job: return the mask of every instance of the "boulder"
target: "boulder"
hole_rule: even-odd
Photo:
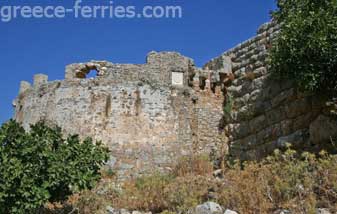
[[[119,211],[119,209],[115,209],[110,206],[107,206],[106,208],[107,214],[131,214],[128,210],[124,209],[120,209]],[[139,212],[132,212],[132,214],[137,214],[141,212]]]
[[[280,210],[276,210],[276,211],[272,213],[275,214],[291,214],[291,211],[287,210],[278,209]]]
[[[322,208],[318,208],[316,212],[316,214],[331,214],[331,213],[328,209]]]
[[[224,214],[239,214],[237,212],[227,209]]]
[[[110,206],[107,206],[106,208],[107,214],[118,214],[119,213],[118,210],[116,210]]]
[[[219,204],[212,202],[207,202],[203,204],[197,206],[195,210],[195,214],[223,214],[223,210],[221,206]]]

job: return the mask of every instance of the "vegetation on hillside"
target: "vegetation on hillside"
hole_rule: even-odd
[[[247,162],[243,165],[239,164],[229,165],[223,169],[222,178],[215,178],[212,174],[213,170],[212,163],[203,156],[185,158],[179,161],[173,168],[172,172],[166,174],[156,173],[133,180],[126,181],[121,188],[113,185],[113,181],[105,181],[93,191],[84,191],[74,202],[80,213],[104,213],[106,206],[111,206],[115,208],[125,208],[131,210],[151,211],[155,213],[186,213],[190,209],[206,201],[214,201],[227,208],[246,214],[261,213],[272,213],[277,210],[282,209],[290,210],[294,213],[316,213],[315,209],[319,207],[329,208],[333,211],[337,211],[337,157],[323,152],[318,156],[308,153],[299,154],[290,149],[285,152],[276,150],[274,154],[261,162]],[[101,194],[103,188],[106,194]]]
[[[337,88],[337,0],[277,0],[278,10],[273,13],[273,18],[279,23],[281,23],[281,32],[272,48],[271,55],[271,66],[274,73],[282,77],[292,79],[296,82],[299,87],[305,91],[310,92],[319,93],[328,97],[336,96]]]
[[[66,199],[70,195],[81,190],[93,188],[95,184],[100,178],[99,170],[102,165],[108,158],[108,152],[106,148],[102,147],[100,143],[95,144],[89,138],[81,142],[78,136],[74,135],[64,139],[59,128],[49,128],[42,122],[32,126],[30,132],[26,132],[18,123],[11,121],[0,127],[0,213],[15,214],[35,213],[37,209],[49,201],[61,201]]]

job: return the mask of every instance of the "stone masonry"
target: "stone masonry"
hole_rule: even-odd
[[[199,87],[199,80],[194,82],[196,90],[193,90],[193,77],[199,72],[206,78],[210,71],[203,72],[195,67],[192,60],[174,52],[151,52],[147,57],[146,64],[141,65],[121,64],[114,64],[104,61],[92,61],[87,63],[73,64],[66,67],[65,80],[48,82],[48,76],[40,74],[35,75],[33,86],[23,80],[21,84],[20,93],[14,103],[16,107],[14,119],[23,124],[25,129],[29,129],[30,125],[42,120],[52,125],[59,125],[65,134],[79,134],[82,138],[91,137],[95,140],[100,140],[110,148],[112,157],[108,165],[117,170],[120,176],[129,176],[141,174],[149,170],[164,170],[174,161],[182,155],[187,155],[193,152],[210,152],[219,148],[218,144],[222,143],[220,126],[223,115],[222,107],[223,101],[222,88],[212,89],[209,80],[206,86]],[[97,72],[97,78],[85,78],[91,72]]]
[[[151,170],[169,170],[169,165],[181,156],[193,153],[224,153],[228,148],[231,155],[245,159],[255,159],[270,153],[275,148],[284,147],[287,142],[297,145],[316,143],[323,137],[328,138],[329,134],[322,136],[315,134],[310,135],[311,130],[315,130],[326,118],[322,115],[323,103],[315,97],[299,93],[290,81],[282,81],[274,80],[268,70],[267,62],[268,50],[280,27],[273,22],[261,25],[257,36],[239,45],[207,63],[202,69],[195,66],[192,60],[174,52],[152,52],[148,54],[145,64],[115,64],[105,61],[94,61],[68,65],[65,70],[65,80],[48,82],[48,76],[41,74],[35,75],[33,85],[23,80],[18,96],[14,102],[15,112],[14,119],[19,122],[28,130],[30,125],[42,120],[52,125],[59,125],[65,134],[79,134],[82,138],[89,137],[101,141],[111,149],[111,158],[108,165],[117,171],[120,177],[140,175]],[[87,78],[89,72],[96,72],[97,78]],[[334,120],[329,122],[329,129],[335,131]]]
[[[230,60],[234,79],[226,89],[227,100],[225,104],[231,109],[225,116],[226,123],[225,130],[230,142],[229,147],[229,151],[232,156],[244,159],[258,159],[269,154],[277,148],[284,148],[288,143],[299,149],[311,149],[321,143],[329,143],[329,137],[336,137],[337,131],[337,120],[332,118],[331,113],[326,111],[326,104],[322,101],[320,97],[299,92],[291,81],[281,80],[277,79],[269,72],[268,63],[268,49],[270,49],[273,41],[279,32],[280,26],[273,22],[264,24],[260,27],[256,36],[242,43],[206,64],[205,69],[217,70],[228,68],[228,62]],[[319,127],[326,127],[324,130]]]

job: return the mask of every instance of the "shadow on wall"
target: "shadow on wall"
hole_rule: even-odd
[[[331,141],[330,137],[337,134],[337,120],[331,117],[326,110],[326,106],[321,97],[303,93],[297,90],[291,80],[284,80],[276,79],[268,70],[268,49],[270,49],[273,40],[278,33],[280,27],[275,23],[268,23],[261,26],[257,36],[244,42],[205,65],[208,69],[217,70],[226,69],[229,63],[234,79],[226,89],[224,108],[225,117],[219,122],[219,129],[223,127],[229,138],[229,151],[232,156],[238,158],[245,160],[254,160],[262,158],[271,153],[278,148],[285,148],[288,142],[295,148],[302,150],[319,151],[324,148],[330,152],[336,152],[336,148]]]

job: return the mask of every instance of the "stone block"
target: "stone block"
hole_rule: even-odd
[[[310,98],[306,97],[303,98],[299,99],[298,99],[290,103],[285,106],[285,111],[288,118],[294,118],[300,115],[307,113],[311,111],[311,103]]]
[[[261,89],[265,87],[266,81],[266,79],[269,77],[267,76],[262,76],[258,78],[253,80],[253,85],[255,86],[253,86],[255,90],[257,89]]]
[[[261,89],[257,89],[252,92],[251,93],[249,99],[249,103],[260,102],[264,101],[263,93]]]
[[[232,62],[231,58],[227,56],[223,56],[222,59],[223,57],[223,71],[228,74],[231,73],[232,73]]]
[[[195,214],[223,214],[223,211],[221,206],[220,205],[213,202],[207,202],[201,205],[198,205],[195,209]]]
[[[20,84],[19,94],[21,94],[25,92],[30,89],[31,89],[31,84],[29,82],[25,81],[21,81]]]
[[[232,210],[227,209],[224,214],[238,214],[238,213]]]
[[[254,86],[254,85],[253,81],[249,80],[245,80],[242,85],[241,96],[245,94],[250,93],[255,89]]]
[[[238,86],[234,87],[236,86],[231,86],[227,88],[228,94],[229,92],[232,96],[236,97],[239,97],[243,95],[242,90],[243,92],[242,85]]]
[[[308,128],[312,120],[312,116],[313,116],[311,112],[307,113],[303,115],[299,116],[293,120],[293,126],[294,130],[298,130],[306,128]]]
[[[271,110],[271,105],[270,101],[266,100],[268,101],[257,101],[254,103],[253,104],[249,104],[249,107],[252,115],[258,115],[263,114],[267,111]]]
[[[236,119],[237,121],[241,121],[250,120],[248,119],[252,118],[252,113],[251,115],[250,110],[248,106],[246,105],[242,107],[236,112]]]
[[[296,93],[295,89],[292,88],[282,92],[274,97],[273,99],[272,97],[271,103],[273,108],[278,106],[284,103],[284,102],[291,101],[295,99],[296,99]]]
[[[35,86],[37,87],[42,86],[40,85],[44,84],[48,83],[48,76],[43,74],[37,74],[35,75],[34,76],[34,88]]]
[[[267,122],[266,117],[265,115],[261,115],[251,120],[249,123],[251,133],[255,133],[261,130],[267,126],[268,125]]]
[[[257,146],[258,144],[257,140],[256,135],[249,135],[249,136],[237,140],[232,142],[230,145],[230,150],[244,151],[248,149],[250,149]]]
[[[184,84],[184,74],[180,72],[172,72],[172,85],[175,86],[183,86]]]
[[[305,134],[303,130],[299,130],[287,136],[281,137],[278,139],[277,140],[277,145],[279,148],[283,148],[287,146],[285,145],[288,144],[288,143],[292,145],[297,146],[302,143],[304,143],[304,134]]]
[[[287,118],[286,117],[286,116],[283,108],[276,108],[278,109],[274,109],[270,111],[266,112],[266,116],[268,125],[271,125],[279,122]]]
[[[264,144],[259,147],[260,154],[260,158],[265,157],[268,155],[272,154],[278,147],[277,146],[277,142],[275,141],[271,141],[269,142],[268,142]]]
[[[230,128],[231,128],[230,131],[234,138],[234,139],[238,139],[242,138],[246,136],[250,133],[249,124],[248,122],[244,121],[242,122],[237,124],[233,124]]]
[[[264,97],[267,99],[272,99],[281,92],[281,88],[280,84],[277,81],[269,80],[265,82],[266,86],[264,90],[263,89],[264,93]]]
[[[280,124],[275,124],[275,125],[268,127],[264,129],[257,133],[257,140],[258,144],[260,144],[266,142],[271,141],[276,139],[282,135],[281,126]]]
[[[256,78],[257,76],[257,78],[265,75],[266,73],[267,75],[267,71],[266,67],[260,67],[258,68],[253,71],[253,72],[255,76]]]
[[[337,140],[337,119],[332,117],[329,117],[324,115],[320,115],[315,121],[310,124],[310,142],[315,143],[313,144],[325,143],[329,143],[333,140]]]

